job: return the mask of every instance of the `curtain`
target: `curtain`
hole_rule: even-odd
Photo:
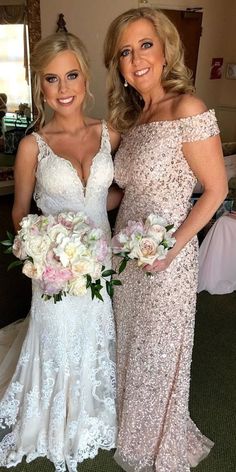
[[[24,24],[24,60],[25,74],[25,78],[28,85],[29,83],[29,59],[28,55],[27,32],[26,27],[27,23],[26,7],[24,4],[16,5],[0,5],[0,25],[13,24]]]
[[[25,22],[25,5],[0,5],[0,24],[24,24]]]

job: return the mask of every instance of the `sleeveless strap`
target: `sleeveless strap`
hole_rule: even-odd
[[[111,151],[111,146],[109,132],[107,124],[105,120],[102,120],[102,126],[101,143],[101,150],[105,150],[104,149],[108,150],[109,154]]]
[[[45,157],[47,157],[50,152],[50,151],[47,144],[44,140],[37,132],[33,132],[32,135],[34,136],[37,143],[39,149],[38,160],[39,161],[40,161]]]

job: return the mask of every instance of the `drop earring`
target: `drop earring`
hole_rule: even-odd
[[[125,79],[124,83],[124,87],[128,88],[126,87],[128,87],[128,83],[126,79]]]
[[[46,102],[46,98],[44,96],[43,101],[45,104]]]

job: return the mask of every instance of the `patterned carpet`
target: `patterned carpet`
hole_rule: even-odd
[[[196,422],[201,431],[214,441],[215,445],[209,457],[196,468],[196,472],[236,472],[236,341],[236,292],[228,295],[212,296],[203,291],[198,298],[198,306],[196,320],[196,332],[192,368],[192,375],[190,405],[192,419]],[[6,267],[9,261],[7,256],[0,255],[0,291],[1,313],[1,327],[27,313],[30,302],[30,285],[27,280],[16,271],[6,272]],[[123,470],[112,460],[112,452],[101,451],[95,460],[87,460],[78,467],[78,472],[119,472]],[[27,464],[24,461],[15,468],[10,469],[0,468],[0,472],[54,472],[54,467],[50,462],[43,458]],[[4,237],[5,229],[10,229],[10,209],[12,202],[12,196],[0,197],[1,213],[1,224],[0,239]]]

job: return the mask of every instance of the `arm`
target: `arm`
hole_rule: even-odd
[[[187,142],[183,144],[183,153],[190,167],[195,175],[202,184],[204,188],[204,192],[185,220],[177,230],[174,236],[176,239],[176,244],[168,253],[166,258],[162,261],[157,261],[151,266],[146,267],[144,269],[158,271],[165,270],[181,250],[207,223],[211,218],[222,202],[227,194],[228,190],[226,173],[225,169],[221,143],[219,136],[213,136],[201,141]],[[192,115],[203,112],[201,108],[198,112],[195,105]]]
[[[117,184],[113,183],[109,189],[108,193],[107,204],[107,210],[109,211],[114,209],[118,207],[123,197],[124,192],[119,188]],[[115,153],[119,145],[120,141],[120,134],[115,131],[111,126],[108,126],[110,139],[112,153]]]
[[[16,158],[14,172],[15,185],[15,189],[14,202],[12,212],[12,216],[14,227],[16,231],[19,229],[19,224],[23,217],[29,213],[32,195],[34,189],[35,183],[35,173],[37,165],[37,160],[38,148],[35,139],[31,135],[22,139],[19,145]]]
[[[116,185],[118,184],[113,183],[109,189],[108,193],[107,202],[107,210],[109,211],[114,209],[118,207],[123,197],[124,192]]]

